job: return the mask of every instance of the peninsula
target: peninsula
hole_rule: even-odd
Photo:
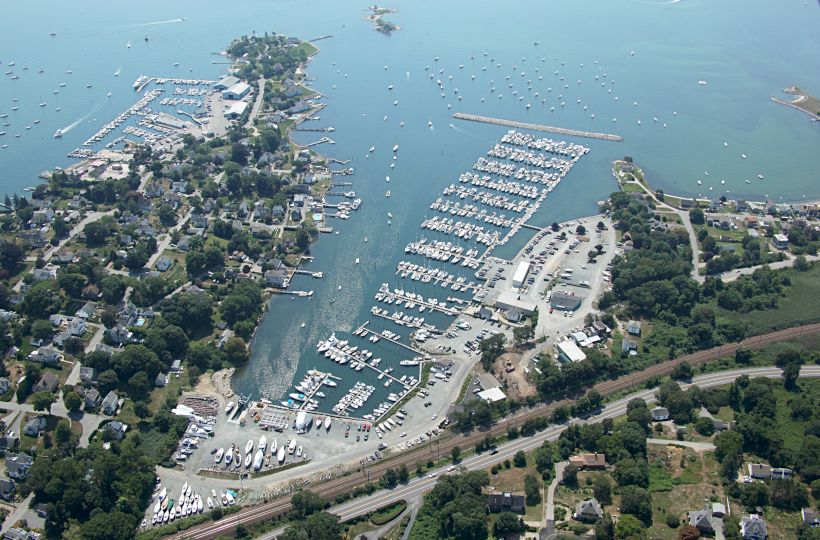
[[[792,86],[783,90],[784,93],[791,94],[798,97],[790,101],[783,100],[773,97],[770,98],[773,102],[793,108],[805,113],[812,117],[812,121],[817,121],[820,117],[820,99],[808,94],[796,86]]]

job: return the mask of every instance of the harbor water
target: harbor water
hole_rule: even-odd
[[[315,259],[306,269],[325,272],[322,280],[297,275],[292,288],[315,291],[313,298],[274,297],[254,341],[251,363],[234,378],[235,390],[278,399],[309,369],[334,366],[315,353],[316,342],[370,320],[374,328],[409,333],[372,316],[373,296],[383,281],[400,288],[394,271],[406,244],[423,236],[418,226],[437,197],[508,131],[505,127],[454,120],[451,113],[458,112],[621,135],[623,142],[562,138],[591,148],[549,197],[530,223],[539,226],[595,213],[596,203],[616,188],[608,164],[627,154],[642,164],[653,186],[669,193],[794,201],[820,198],[817,178],[820,125],[799,112],[768,101],[793,83],[813,94],[820,92],[820,9],[802,0],[708,2],[704,0],[598,0],[582,3],[479,2],[469,11],[458,5],[400,0],[391,6],[399,12],[385,17],[403,28],[387,37],[362,20],[365,6],[326,1],[245,1],[207,6],[185,0],[171,4],[150,0],[122,7],[94,1],[80,9],[62,2],[15,3],[5,7],[6,28],[0,37],[0,74],[0,114],[9,114],[0,145],[1,191],[21,193],[42,169],[72,163],[64,156],[138,99],[131,85],[139,75],[215,79],[225,70],[224,58],[216,55],[237,35],[274,31],[306,39],[328,35],[308,69],[313,87],[327,96],[316,127],[334,126],[334,145],[320,144],[315,150],[340,159],[350,159],[352,188],[364,202],[350,220],[329,222],[340,234],[324,235],[310,250]],[[348,386],[358,379],[381,388],[373,371],[332,367]],[[524,229],[495,255],[509,256],[532,234]],[[408,356],[383,341],[370,348],[383,358]],[[420,284],[416,292],[445,298],[448,290]],[[295,139],[304,143],[319,140],[318,133],[297,133]],[[67,128],[62,138],[53,139],[54,131]],[[399,144],[394,168],[391,148]]]

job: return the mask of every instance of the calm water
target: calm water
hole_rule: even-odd
[[[331,222],[341,234],[323,237],[313,248],[314,269],[326,271],[323,281],[300,276],[293,287],[317,291],[313,300],[274,298],[255,344],[252,363],[236,378],[237,389],[278,398],[304,369],[329,365],[312,353],[315,342],[371,318],[372,297],[381,282],[400,283],[392,274],[407,242],[421,236],[418,227],[430,202],[505,133],[505,128],[453,121],[449,113],[459,111],[621,134],[625,142],[578,141],[592,149],[547,201],[532,223],[542,225],[591,213],[614,187],[608,163],[626,154],[636,157],[650,174],[653,185],[672,193],[713,195],[729,189],[731,196],[791,200],[820,198],[817,179],[820,126],[801,113],[768,102],[792,83],[818,95],[820,88],[820,10],[815,2],[754,0],[741,2],[602,0],[583,2],[477,2],[467,11],[459,4],[399,1],[391,5],[401,11],[389,18],[405,28],[389,38],[375,32],[360,18],[366,5],[325,1],[249,1],[208,5],[184,0],[172,3],[149,0],[114,9],[106,2],[86,2],[81,10],[64,2],[16,3],[5,6],[0,48],[0,71],[13,70],[19,80],[0,74],[0,114],[9,114],[0,141],[0,175],[3,192],[20,192],[44,168],[71,163],[64,156],[136,99],[130,85],[139,74],[216,79],[225,67],[212,63],[234,35],[272,31],[308,38],[332,33],[309,68],[315,87],[328,96],[320,125],[334,125],[336,145],[319,148],[330,156],[353,159],[355,189],[365,204],[349,222]],[[404,357],[380,343],[376,352],[387,359]],[[401,145],[395,169],[389,169],[391,145]],[[60,141],[51,138],[55,129],[77,124]],[[348,368],[336,368],[348,384],[354,377]],[[58,95],[51,94],[61,81],[68,84]],[[527,238],[519,238],[505,249],[507,253]],[[370,158],[364,157],[371,144],[378,148]],[[299,133],[303,143],[319,138]],[[386,211],[396,215],[388,228]],[[436,78],[445,85],[442,99]]]

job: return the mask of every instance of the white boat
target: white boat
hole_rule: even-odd
[[[289,454],[293,454],[296,448],[296,443],[295,439],[293,439],[289,441],[289,442],[287,450]]]
[[[213,499],[212,501],[211,497],[207,497],[206,501],[209,509],[212,509],[214,506]]]
[[[369,153],[373,153],[375,150],[375,146],[371,146],[369,149]]]
[[[262,450],[264,452],[267,447],[267,440],[265,435],[262,435],[259,440],[258,447],[258,449]]]
[[[704,86],[708,84],[707,81],[701,80],[700,81],[699,79],[698,84]]]
[[[249,453],[247,453],[245,458],[244,460],[244,464],[245,468],[250,468],[253,458],[253,454]]]
[[[360,259],[358,258],[355,259],[355,264],[359,264],[360,263]]]
[[[197,512],[200,513],[202,512],[204,508],[201,496],[197,495],[196,501],[197,507]]]
[[[235,405],[233,401],[229,401],[226,406],[225,410],[225,414],[228,415],[231,413]]]
[[[160,512],[161,508],[161,501],[157,501],[156,505],[154,507],[153,513],[156,514],[157,514]]]
[[[324,421],[324,426],[325,430],[329,430],[331,428],[332,418],[329,416],[327,416]]]
[[[295,454],[297,458],[302,456],[303,452],[303,448],[300,444],[297,449]]]
[[[273,440],[270,447],[270,453],[272,454],[276,453],[278,444],[276,439],[273,439]]]
[[[233,505],[235,501],[235,500],[233,496],[230,492],[226,491],[225,494],[227,501],[228,505]]]
[[[761,174],[758,174],[757,177],[761,180],[765,179],[763,178],[765,177]]]
[[[389,198],[391,195],[391,191],[389,190],[387,190],[385,194],[385,197]]]
[[[251,439],[249,439],[245,447],[245,452],[246,454],[251,452],[254,446],[254,441]]]
[[[224,455],[224,449],[220,447],[217,451],[214,459],[216,464],[220,463]]]
[[[392,151],[394,152],[394,153],[398,151],[399,147],[398,143],[397,145],[396,143],[393,147]]]
[[[260,470],[262,466],[264,459],[264,453],[260,448],[256,453],[253,459],[253,466],[254,470]]]
[[[277,459],[280,464],[284,463],[287,448],[284,445],[279,448],[279,450],[277,454]]]
[[[325,385],[331,387],[336,387],[337,385],[337,383],[333,380],[329,378],[326,378],[321,382]]]

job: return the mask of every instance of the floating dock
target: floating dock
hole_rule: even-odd
[[[452,116],[457,119],[483,123],[487,123],[521,129],[554,133],[564,135],[604,140],[620,142],[624,138],[618,135],[577,130],[538,124],[528,123],[464,113],[456,112]]]

